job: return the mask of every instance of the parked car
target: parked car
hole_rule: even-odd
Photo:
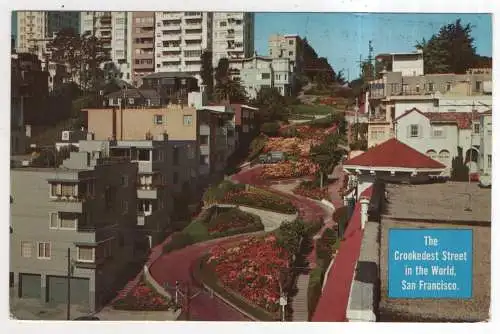
[[[272,152],[268,152],[267,154],[263,154],[259,156],[259,161],[261,164],[270,163],[275,163],[279,162],[284,161],[288,158],[287,157],[285,153],[280,151],[274,151]]]
[[[478,184],[480,188],[491,188],[491,176],[489,175],[481,175],[479,178],[479,182]]]
[[[82,316],[77,318],[73,319],[76,321],[99,321],[100,319],[98,317],[94,316]]]

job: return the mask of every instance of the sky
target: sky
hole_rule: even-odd
[[[359,76],[359,63],[360,56],[367,58],[369,41],[372,40],[373,51],[374,55],[381,53],[415,51],[414,45],[423,38],[429,39],[433,34],[438,32],[441,26],[452,23],[460,17],[464,25],[468,23],[472,25],[472,36],[475,40],[476,52],[483,56],[492,56],[492,19],[490,14],[418,14],[396,13],[392,14],[376,13],[255,13],[255,47],[258,54],[263,55],[268,55],[268,37],[273,34],[297,34],[307,39],[320,57],[326,57],[336,72],[343,70],[346,78],[352,80]]]
[[[255,13],[255,47],[258,54],[263,55],[268,55],[268,37],[274,33],[289,34],[297,34],[307,38],[320,57],[326,57],[336,72],[343,69],[346,79],[354,80],[359,74],[359,64],[360,54],[364,58],[368,56],[368,44],[371,39],[375,55],[381,53],[414,51],[414,45],[423,38],[428,38],[439,31],[440,27],[461,18],[464,24],[470,23],[473,27],[472,34],[475,40],[476,52],[483,56],[492,56],[492,19],[490,14],[412,14],[400,13],[394,14],[372,13]],[[13,19],[12,27],[14,33],[16,24]]]

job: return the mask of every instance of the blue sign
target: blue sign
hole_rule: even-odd
[[[432,298],[467,299],[472,298],[473,248],[473,234],[471,229],[398,229],[389,229],[388,266],[388,298]]]

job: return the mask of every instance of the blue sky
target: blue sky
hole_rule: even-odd
[[[475,39],[476,53],[485,56],[492,56],[492,19],[490,14],[408,14],[404,13],[394,14],[370,13],[255,13],[255,46],[258,54],[268,55],[267,44],[269,35],[277,33],[286,34],[298,34],[303,37],[305,36],[320,56],[326,57],[336,72],[343,68],[346,79],[349,71],[351,81],[359,75],[359,58],[361,54],[364,58],[368,56],[368,44],[371,39],[375,54],[389,52],[400,52],[413,51],[415,43],[438,32],[442,25],[454,22],[457,18],[461,18],[463,24],[471,23],[473,26],[472,35]]]

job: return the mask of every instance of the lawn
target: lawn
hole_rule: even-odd
[[[292,108],[291,114],[306,115],[326,115],[336,111],[337,110],[333,108],[328,106],[320,105],[313,105],[300,104],[296,105],[293,105]]]
[[[205,210],[182,231],[173,235],[171,241],[165,245],[163,251],[166,253],[200,242],[223,237],[246,233],[264,231],[264,227],[259,216],[244,212],[236,208],[219,208],[214,206]]]

